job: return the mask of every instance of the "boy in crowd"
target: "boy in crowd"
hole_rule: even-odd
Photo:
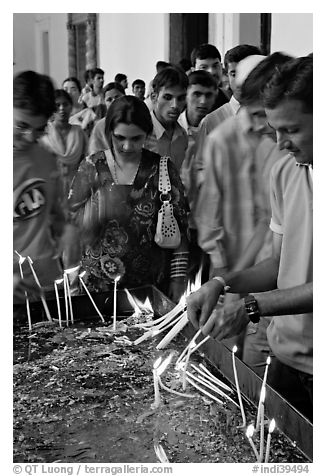
[[[268,372],[268,383],[299,410],[312,420],[313,368],[313,343],[312,339],[313,323],[312,311],[313,307],[312,234],[313,214],[312,210],[313,124],[313,59],[308,57],[294,59],[277,68],[270,82],[262,93],[268,124],[275,130],[278,145],[281,151],[289,153],[274,165],[271,172],[271,203],[272,215],[270,226],[273,233],[273,255],[249,269],[221,274],[218,280],[209,281],[199,290],[188,298],[188,318],[196,327],[200,326],[204,335],[209,335],[220,340],[238,334],[251,322],[260,325],[261,316],[273,316],[267,331],[268,343],[274,355]],[[255,293],[227,305],[218,313],[211,314],[220,294],[224,292],[226,285],[231,293]]]
[[[105,132],[105,117],[104,117],[97,121],[92,131],[89,141],[88,151],[89,155],[101,150],[105,150],[109,148],[106,137]],[[121,84],[116,82],[109,82],[105,87],[103,91],[104,95],[105,102],[107,110],[108,110],[114,100],[124,95],[125,95],[125,91]]]
[[[127,77],[126,75],[122,73],[117,73],[114,79],[115,82],[120,83],[120,84],[123,88],[125,91],[128,87],[128,82]]]
[[[53,289],[53,281],[62,276],[62,266],[59,257],[64,247],[65,240],[74,229],[71,225],[65,225],[61,185],[59,173],[54,156],[43,149],[37,142],[45,130],[48,120],[55,111],[55,100],[53,84],[49,77],[32,71],[24,71],[14,77],[13,88],[13,239],[13,248],[23,257],[29,256],[33,261],[33,265],[42,287]],[[36,285],[27,260],[23,264],[24,279],[20,279],[19,256],[14,252],[13,257],[14,287],[14,303],[25,299],[25,289],[39,294],[40,290]]]
[[[193,166],[198,130],[200,121],[211,111],[215,101],[217,87],[216,82],[211,74],[203,70],[192,71],[188,76],[189,82],[187,91],[186,104],[186,110],[180,115],[179,124],[187,131],[188,137],[188,147],[186,152],[186,156],[181,168],[180,176],[184,185],[190,208],[189,220],[190,240],[190,244],[191,248],[190,252],[191,268],[189,272],[192,280],[198,271],[203,258],[202,250],[198,247],[196,229],[192,213],[194,207],[196,184],[195,170]],[[205,268],[205,279],[207,273]]]
[[[188,83],[188,77],[182,70],[176,67],[166,67],[156,75],[153,81],[153,91],[151,97],[153,105],[153,111],[151,111],[151,115],[153,123],[153,131],[151,135],[147,137],[144,147],[157,153],[162,156],[166,155],[170,157],[179,172],[188,146],[188,140],[186,131],[179,125],[178,120],[186,105],[186,98]]]
[[[229,101],[229,99],[222,89],[220,87],[222,79],[222,72],[221,55],[218,49],[214,45],[208,44],[202,44],[193,49],[191,53],[191,59],[193,70],[204,70],[212,74],[216,82],[217,90],[213,111]]]
[[[132,86],[132,93],[137,97],[142,100],[146,99],[145,98],[145,82],[141,79],[137,79],[133,81]]]
[[[86,105],[86,106],[91,108],[95,108],[100,105],[104,104],[103,86],[104,82],[104,74],[105,74],[103,70],[99,68],[95,68],[90,71],[91,78],[91,82],[92,90],[81,95],[81,99]]]

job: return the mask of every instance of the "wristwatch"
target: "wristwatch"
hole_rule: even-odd
[[[244,299],[245,309],[249,319],[254,323],[258,323],[260,320],[261,315],[259,310],[257,301],[253,295],[249,295],[242,298]]]

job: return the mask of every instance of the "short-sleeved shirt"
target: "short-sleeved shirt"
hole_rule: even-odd
[[[25,257],[29,256],[33,261],[38,278],[42,286],[53,284],[54,279],[60,277],[61,270],[58,261],[54,257],[57,253],[57,245],[55,238],[61,234],[64,223],[64,215],[62,209],[62,199],[59,172],[57,168],[55,156],[35,144],[27,151],[14,151],[13,164],[13,243],[14,249],[21,255]],[[14,273],[19,273],[18,256],[14,253],[13,259]],[[25,261],[23,270],[25,278],[32,273]]]
[[[157,153],[161,156],[169,156],[174,164],[179,173],[183,161],[184,161],[186,152],[188,145],[188,137],[186,131],[176,122],[172,138],[171,140],[167,135],[166,130],[156,117],[153,111],[151,111],[151,115],[153,123],[153,131],[147,138],[145,142],[144,148]]]
[[[271,171],[271,197],[272,217],[270,226],[273,232],[282,235],[282,246],[277,284],[278,289],[285,289],[308,283],[313,281],[313,191],[312,175],[309,166],[296,164],[295,159],[291,154],[278,161]],[[267,331],[269,345],[278,359],[287,365],[304,372],[312,374],[313,335],[313,320],[312,313],[306,313],[297,315],[275,316],[272,321]]]

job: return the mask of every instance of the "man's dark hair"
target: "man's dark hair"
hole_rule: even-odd
[[[132,88],[134,88],[134,86],[138,85],[144,87],[145,87],[145,82],[141,79],[137,79],[135,80],[134,80],[132,84]]]
[[[56,89],[55,92],[55,100],[60,99],[58,98],[62,98],[66,99],[72,106],[73,103],[72,99],[69,93],[63,89]]]
[[[92,72],[92,70],[91,69],[87,69],[84,74],[84,79],[85,83],[89,83],[87,82],[91,79],[93,79]]]
[[[103,77],[105,73],[101,68],[97,68],[97,67],[92,69],[90,75],[91,73],[91,78],[94,79],[96,75],[103,75]]]
[[[303,103],[305,112],[309,113],[313,113],[313,58],[308,56],[293,59],[282,66],[277,68],[273,76],[263,91],[264,108],[273,109],[278,106],[279,103],[289,100],[297,100]]]
[[[199,70],[191,72],[188,76],[189,84],[189,86],[191,85],[198,84],[204,87],[214,87],[214,89],[217,89],[217,84],[215,78],[208,72],[204,70]]]
[[[214,45],[208,44],[201,44],[193,49],[191,53],[191,60],[192,66],[195,66],[196,60],[197,59],[218,58],[220,62],[221,60],[221,55],[219,51]]]
[[[179,66],[186,72],[190,70],[192,65],[191,62],[192,61],[188,58],[182,58],[179,62]]]
[[[104,87],[103,92],[104,98],[106,93],[107,92],[114,89],[118,90],[120,92],[125,95],[125,90],[119,82],[114,81],[109,83]]]
[[[256,102],[262,100],[262,92],[267,83],[272,77],[277,67],[279,67],[293,58],[292,57],[280,52],[275,52],[263,60],[251,71],[241,87],[241,98],[240,102],[244,105]]]
[[[48,118],[52,115],[56,108],[55,104],[54,87],[51,79],[49,76],[40,74],[33,71],[25,71],[15,75],[13,82],[13,107],[28,111],[33,115],[43,115]]]
[[[227,72],[228,70],[228,65],[232,62],[237,63],[243,59],[249,56],[254,55],[262,55],[261,51],[257,46],[245,44],[240,44],[229,50],[225,53],[224,60],[224,65],[226,69]]]
[[[158,73],[163,69],[167,67],[171,66],[171,64],[165,61],[157,61],[156,64],[156,72]]]
[[[115,76],[114,81],[116,82],[120,82],[127,79],[127,76],[125,74],[121,73],[117,73]]]
[[[188,77],[182,69],[176,66],[169,66],[160,71],[153,79],[152,88],[155,93],[159,93],[160,89],[164,87],[166,88],[170,87],[179,86],[182,88],[187,89],[189,81],[188,82]]]

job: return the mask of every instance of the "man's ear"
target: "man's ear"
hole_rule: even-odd
[[[152,91],[150,96],[151,98],[152,103],[155,104],[156,104],[158,97],[158,93],[157,93],[153,91]]]

